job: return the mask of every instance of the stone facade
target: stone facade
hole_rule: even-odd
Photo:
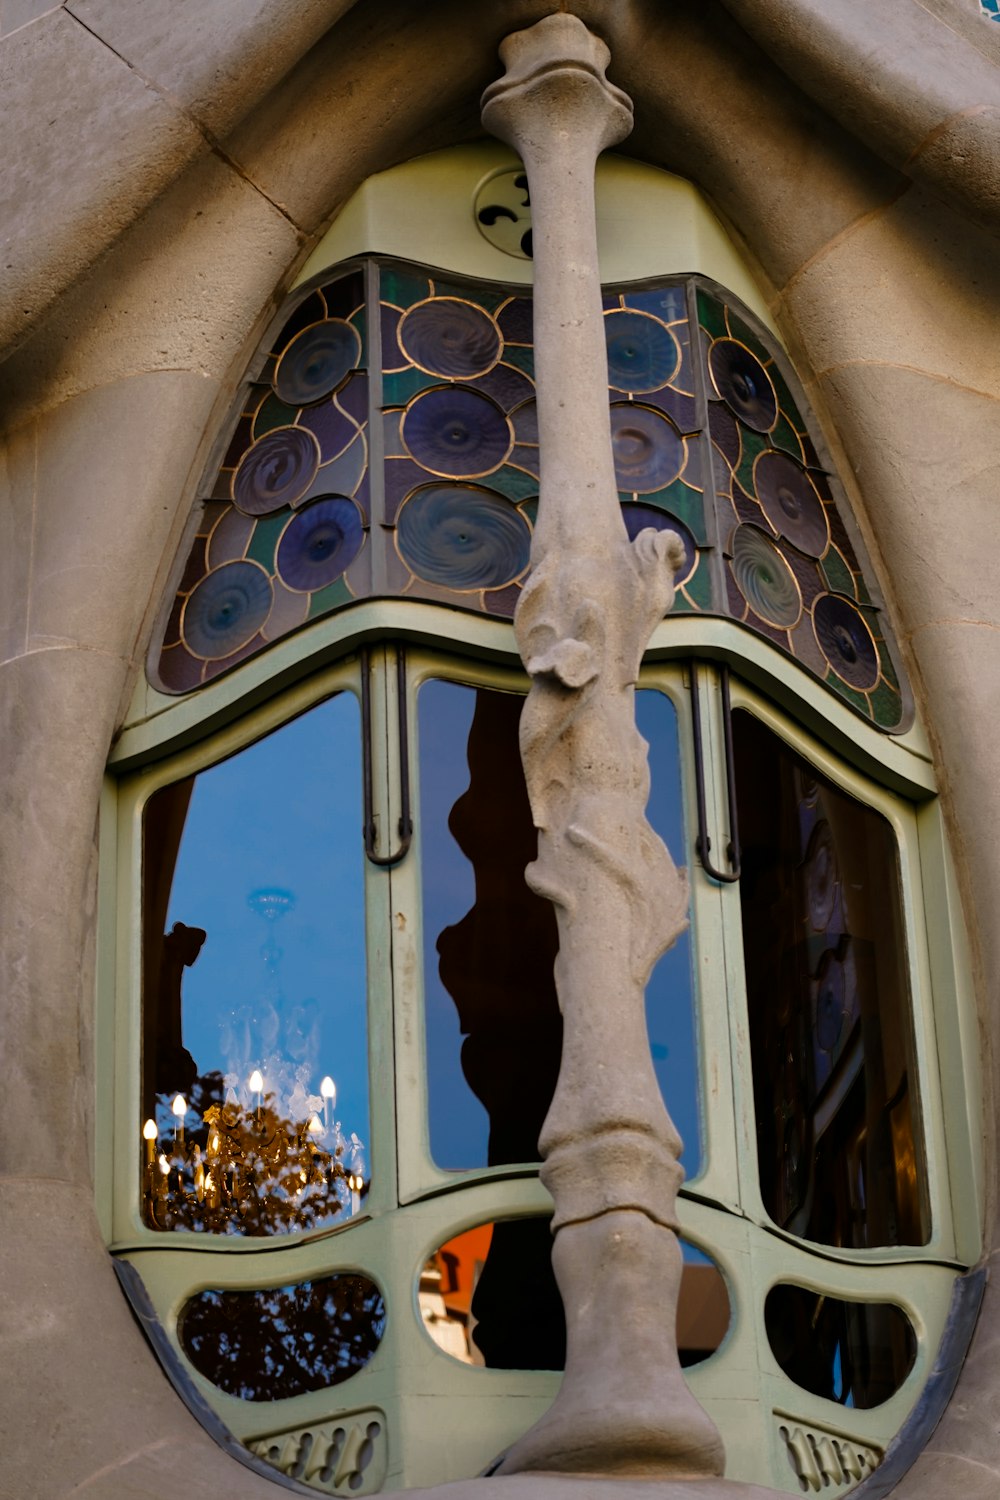
[[[3,0],[0,51],[14,142],[5,156],[2,404],[4,530],[0,553],[0,723],[5,748],[0,886],[4,1059],[0,1135],[5,1255],[3,1464],[5,1492],[18,1495],[272,1495],[270,1483],[235,1466],[179,1404],[145,1346],[116,1284],[93,1211],[94,1105],[95,830],[106,755],[142,667],[153,619],[209,447],[261,331],[336,210],[368,175],[421,153],[480,136],[479,95],[497,75],[500,39],[560,7],[538,0],[351,5],[344,0],[147,4],[81,0],[56,8]],[[1000,33],[970,0],[680,0],[581,0],[575,10],[611,47],[610,77],[634,99],[636,125],[624,151],[696,182],[744,249],[821,418],[880,577],[932,743],[970,930],[984,1069],[986,1261],[998,1247],[997,1058],[1000,878],[1000,697],[997,692],[1000,589],[988,546],[1000,466],[997,233],[1000,222]],[[1000,1480],[997,1292],[992,1285],[949,1411],[894,1493],[911,1500],[959,1491],[986,1500]],[[494,1485],[535,1494],[543,1482],[520,1476]]]

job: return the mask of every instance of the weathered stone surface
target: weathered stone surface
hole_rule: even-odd
[[[780,72],[734,23],[722,6],[711,3],[678,10],[658,8],[649,14],[629,53],[614,45],[616,66],[627,79],[636,107],[636,129],[630,146],[649,160],[699,183],[736,233],[770,285],[777,288],[849,226],[894,198],[905,184],[899,175],[846,133]]]
[[[0,0],[0,37],[6,36],[19,28],[30,24],[51,11],[59,8],[63,0]]]
[[[936,375],[955,387],[965,386],[988,396],[1000,395],[1000,348],[994,332],[1000,313],[1000,260],[993,235],[960,222],[951,212],[939,208],[926,190],[918,188],[836,239],[792,280],[776,306],[776,314],[791,318],[818,374],[854,362],[899,366]],[[932,421],[939,454],[947,446],[960,461],[966,445],[953,441],[947,417]],[[910,415],[910,403],[901,395],[888,412],[890,427]],[[920,449],[921,462],[927,457],[928,437],[925,426],[914,424],[912,430]],[[948,403],[953,419],[961,403]]]
[[[205,143],[196,126],[62,8],[5,38],[0,49],[0,78],[8,119],[18,120],[17,149],[5,151],[0,176],[0,256],[5,292],[0,304],[0,350],[19,340],[47,303],[73,280],[135,215]]]
[[[286,1492],[238,1465],[213,1442],[167,1385],[125,1301],[96,1230],[89,1187],[41,1179],[0,1182],[0,1229],[5,1249],[5,1293],[0,1309],[0,1354],[8,1371],[30,1364],[44,1376],[44,1397],[39,1383],[8,1379],[0,1414],[4,1494],[48,1500],[71,1495],[103,1500],[185,1495],[198,1500],[278,1500]]]
[[[108,256],[60,301],[58,315],[48,318],[24,348],[0,367],[0,395],[12,425],[83,391],[147,371],[187,371],[219,380],[272,310],[281,282],[301,240],[286,219],[230,168],[213,157],[197,163],[124,235]]]
[[[172,371],[143,375],[84,393],[47,414],[38,426],[35,523],[31,563],[27,645],[30,652],[77,645],[131,658],[137,649],[139,628],[149,609],[149,597],[156,574],[155,554],[165,550],[181,502],[186,513],[192,499],[190,466],[216,393],[214,383],[194,372]]]
[[[36,431],[33,423],[5,436],[0,450],[0,493],[4,497],[0,509],[0,664],[24,651],[27,639],[31,552],[33,541],[36,451]]]
[[[229,0],[176,0],[164,7],[110,0],[71,0],[70,10],[135,69],[180,104],[217,137],[227,132],[351,7],[355,0],[252,0],[234,7]]]
[[[92,1042],[95,893],[94,842],[97,792],[110,741],[110,727],[126,675],[123,661],[95,650],[51,649],[27,654],[0,667],[0,737],[4,746],[5,775],[0,782],[0,819],[5,833],[0,845],[0,992],[3,996],[3,1089],[0,1095],[0,1175],[90,1184],[94,1098]],[[28,1385],[44,1380],[44,1366],[32,1362],[20,1368]]]
[[[897,607],[904,636],[933,623],[997,624],[1000,620],[1000,601],[995,584],[996,570],[985,542],[995,528],[997,471],[1000,466],[1000,400],[915,369],[852,358],[831,367],[819,382],[836,416],[847,457],[858,477],[859,491],[880,551],[889,570],[888,587]],[[849,322],[860,330],[862,318],[852,317]],[[820,312],[809,314],[822,324]]]
[[[938,18],[914,0],[850,0],[835,7],[813,0],[723,0],[729,10],[800,85],[846,127],[910,175],[925,179],[941,196],[983,222],[1000,227],[1000,78],[994,60],[983,55],[986,44],[973,45],[954,28],[950,13]]]

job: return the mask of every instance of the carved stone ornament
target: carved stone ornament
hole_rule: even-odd
[[[483,97],[483,125],[518,151],[527,172],[533,218],[535,351],[541,471],[540,502],[531,555],[532,571],[515,615],[515,636],[532,685],[521,720],[521,751],[540,852],[525,874],[530,886],[555,904],[561,944],[554,972],[565,1028],[559,1081],[541,1136],[542,1176],[555,1201],[553,1263],[567,1317],[567,1361],[561,1391],[547,1414],[508,1453],[499,1472],[547,1471],[668,1478],[722,1474],[724,1458],[720,1434],[683,1382],[674,1329],[682,1263],[676,1219],[680,1143],[656,1084],[645,1027],[643,991],[654,963],[687,926],[688,884],[644,816],[650,784],[646,745],[635,725],[634,691],[643,650],[671,602],[684,548],[673,533],[648,530],[629,542],[617,497],[607,399],[607,368],[596,242],[594,175],[598,153],[624,139],[632,127],[631,101],[605,78],[609,52],[575,17],[558,13],[505,39],[500,50],[507,73]]]

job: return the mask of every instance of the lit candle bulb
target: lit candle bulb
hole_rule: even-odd
[[[195,1147],[194,1183],[196,1195],[198,1202],[203,1202],[205,1195],[205,1171],[201,1155],[200,1149]]]
[[[324,1121],[327,1131],[330,1125],[330,1112],[335,1107],[336,1099],[336,1086],[331,1076],[327,1075],[321,1080],[320,1090],[324,1103]]]
[[[184,1138],[184,1120],[187,1110],[187,1101],[181,1093],[177,1093],[172,1102],[171,1108],[176,1120],[175,1137],[177,1144],[183,1144]]]
[[[146,1163],[148,1167],[152,1167],[156,1155],[157,1127],[155,1121],[150,1118],[145,1121],[142,1132],[146,1145]]]
[[[324,1135],[324,1125],[317,1114],[314,1113],[309,1121],[307,1129],[310,1134],[318,1137]]]
[[[257,1096],[256,1109],[257,1121],[258,1125],[260,1124],[262,1103],[262,1095],[264,1084],[262,1073],[259,1069],[255,1069],[248,1080],[248,1086],[250,1091]]]
[[[351,1175],[348,1178],[348,1182],[351,1189],[351,1212],[352,1216],[358,1214],[360,1207],[360,1190],[363,1180],[359,1175]]]

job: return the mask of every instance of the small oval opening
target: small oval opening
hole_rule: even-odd
[[[846,1301],[799,1286],[783,1284],[771,1289],[765,1303],[765,1327],[773,1354],[786,1375],[804,1390],[845,1406],[866,1409],[883,1404],[902,1386],[915,1361],[917,1345],[913,1328],[902,1310],[893,1304]]]
[[[429,1257],[422,1267],[418,1290],[418,1304],[424,1328],[442,1351],[470,1366],[532,1370],[563,1370],[566,1342],[563,1307],[551,1265],[551,1232],[548,1218],[534,1217],[482,1224],[451,1238]],[[731,1310],[724,1278],[715,1263],[701,1250],[682,1239],[684,1262],[677,1317],[678,1348],[682,1366],[693,1366],[708,1358],[720,1345],[729,1327]]]
[[[228,1394],[250,1402],[275,1401],[341,1384],[370,1362],[385,1331],[385,1305],[377,1285],[363,1274],[349,1273],[288,1285],[250,1290],[204,1290],[185,1304],[178,1321],[178,1333],[183,1349],[199,1373]]]

